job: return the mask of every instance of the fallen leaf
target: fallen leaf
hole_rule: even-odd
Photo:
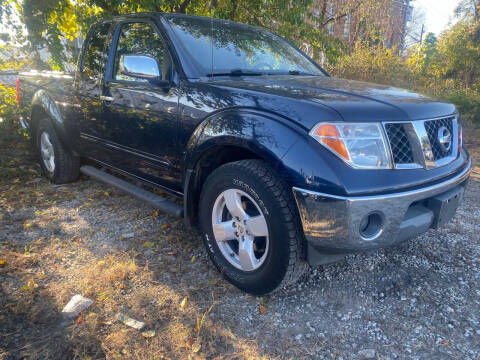
[[[195,353],[199,352],[201,348],[201,346],[200,341],[199,343],[198,341],[194,343],[192,347],[192,352]]]
[[[191,261],[191,263],[195,263],[196,259],[196,257],[194,256],[192,256]]]
[[[0,267],[5,265],[6,264],[6,260],[2,259],[0,259]]]
[[[147,241],[145,242],[141,245],[148,248],[152,248],[154,245],[154,243],[153,242],[149,242]]]
[[[440,345],[450,345],[450,342],[447,340],[442,340],[440,343]]]
[[[24,229],[25,230],[26,230],[32,227],[34,225],[31,223],[25,223],[23,227]]]
[[[160,230],[161,228],[163,230],[168,228],[170,226],[167,224],[163,224],[160,226]]]
[[[153,211],[150,215],[153,217],[158,217],[158,211]]]
[[[145,338],[152,338],[154,337],[156,333],[155,330],[148,330],[150,331],[146,331],[142,332],[142,336]]]
[[[259,310],[261,315],[265,315],[267,311],[267,309],[264,305],[260,304],[259,305]]]
[[[104,191],[106,192],[103,193],[105,197],[106,195],[107,197],[110,196],[109,192]]]
[[[182,301],[180,305],[180,307],[182,310],[186,307],[187,303],[187,296],[185,296]]]
[[[106,228],[104,227],[100,229],[103,233],[104,232],[106,231]]]

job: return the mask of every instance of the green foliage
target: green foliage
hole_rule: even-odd
[[[379,46],[370,46],[364,42],[356,44],[353,52],[340,58],[337,65],[329,69],[334,75],[354,79],[375,82],[409,88],[429,94],[442,97],[454,103],[462,113],[480,123],[480,22],[471,17],[462,19],[440,35],[438,40],[433,33],[428,34],[422,44],[411,49],[407,57],[403,59],[396,55],[396,51]]]
[[[480,93],[479,89],[470,89],[466,90],[460,89],[444,94],[444,97],[456,105],[461,115],[474,121],[478,124],[480,124]]]
[[[458,84],[467,88],[471,88],[475,83],[479,81],[480,75],[480,23],[469,21],[461,20],[442,35],[437,46],[441,59],[441,75],[448,78],[454,79]]]
[[[46,46],[52,56],[51,63],[52,67],[64,70],[66,63],[76,60],[69,57],[61,40],[63,35],[67,40],[72,40],[81,33],[84,35],[92,23],[100,18],[135,12],[152,11],[174,12],[208,16],[241,22],[263,27],[276,32],[288,39],[317,58],[323,53],[330,63],[334,63],[345,52],[346,48],[342,41],[328,34],[327,27],[338,21],[343,21],[348,14],[355,16],[357,27],[352,35],[353,39],[364,39],[371,40],[378,35],[379,21],[395,0],[344,0],[336,10],[333,18],[328,15],[328,1],[308,0],[266,0],[262,1],[254,0],[8,0],[17,6],[28,31],[30,42],[35,46]],[[315,17],[313,11],[315,7],[320,9]]]
[[[360,42],[356,44],[352,53],[341,58],[335,66],[329,66],[328,69],[333,75],[346,78],[385,84],[395,84],[398,86],[406,86],[408,83],[409,72],[403,60],[398,55],[396,48],[386,48],[381,45],[377,46],[370,46],[365,42]]]

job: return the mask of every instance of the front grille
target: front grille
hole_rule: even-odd
[[[453,123],[454,117],[450,117],[441,119],[425,121],[425,129],[427,133],[430,143],[433,155],[435,161],[446,157],[452,155],[453,147],[452,145],[447,151],[441,145],[438,138],[438,133],[439,129],[443,126],[447,128],[452,136],[453,138]]]
[[[402,122],[384,123],[384,128],[390,148],[395,169],[410,169],[421,168],[430,169],[447,164],[458,156],[457,145],[457,121],[456,116],[449,116],[447,117],[429,120],[419,120],[407,122]],[[442,144],[441,140],[448,136],[449,132],[451,136],[451,143],[446,142]]]
[[[410,164],[414,163],[414,158],[410,141],[407,133],[405,129],[405,124],[401,123],[386,123],[385,126],[385,130],[390,144],[391,150],[395,164]]]

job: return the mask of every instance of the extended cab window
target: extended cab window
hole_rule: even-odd
[[[113,80],[148,82],[148,79],[127,75],[125,69],[122,69],[122,57],[130,56],[130,61],[128,66],[131,68],[129,73],[134,72],[150,74],[152,77],[159,76],[163,79],[167,78],[171,69],[171,61],[162,38],[150,24],[142,22],[140,23],[128,23],[122,25],[115,55],[115,59],[113,75]],[[158,64],[159,68],[153,67],[145,68],[146,63],[148,67],[149,62],[140,61],[139,57],[148,57],[155,60]]]
[[[110,26],[110,23],[103,23],[95,26],[92,31],[85,51],[84,62],[82,72],[85,79],[95,80],[99,79],[102,73],[103,65],[105,57],[105,45]]]

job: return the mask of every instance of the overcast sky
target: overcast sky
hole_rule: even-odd
[[[416,8],[422,7],[425,10],[426,24],[425,24],[428,32],[432,32],[438,35],[438,34],[448,26],[449,22],[453,17],[454,10],[460,0],[413,0],[411,4]]]

